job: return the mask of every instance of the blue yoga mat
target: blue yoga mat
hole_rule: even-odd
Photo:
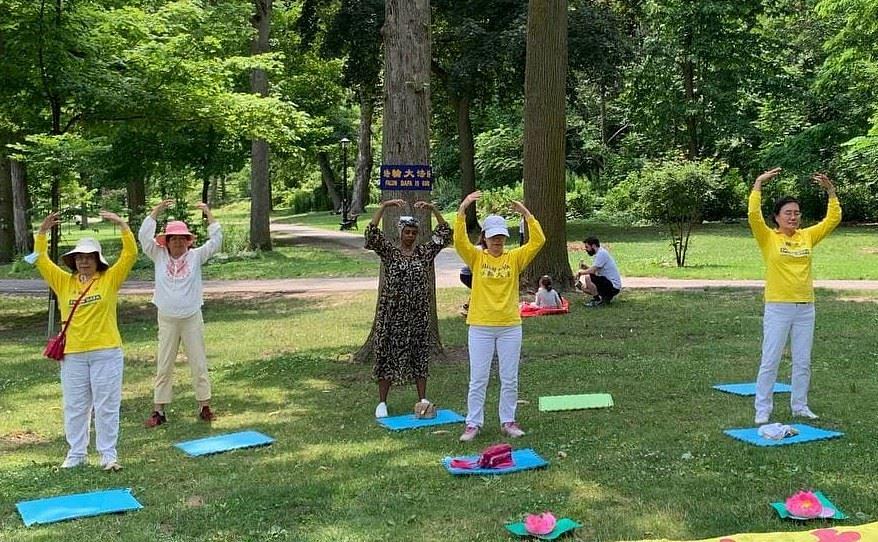
[[[743,396],[756,396],[756,382],[750,382],[748,383],[744,383],[724,384],[714,385],[713,388],[727,393]],[[791,385],[784,383],[775,383],[773,389],[773,393],[791,393]]]
[[[792,424],[791,426],[799,431],[798,435],[788,437],[778,440],[766,439],[758,435],[758,428],[734,429],[725,430],[724,433],[733,438],[751,444],[762,447],[779,446],[789,445],[813,441],[837,438],[843,436],[843,433],[821,429],[804,424]]]
[[[540,468],[548,466],[548,462],[541,457],[533,449],[527,448],[512,451],[513,466],[506,468],[477,468],[471,469],[451,468],[450,463],[453,458],[447,457],[442,460],[443,466],[453,475],[499,475]],[[461,458],[476,462],[480,456],[468,456]]]
[[[265,446],[273,443],[275,439],[256,431],[251,430],[221,435],[178,443],[173,445],[190,456],[201,456],[219,453],[237,449],[261,446]]]
[[[140,509],[142,505],[132,496],[130,488],[126,488],[68,495],[18,502],[16,506],[26,527],[36,524],[47,524],[65,520]]]
[[[465,417],[451,410],[439,409],[435,418],[418,419],[414,414],[381,418],[377,418],[378,423],[382,426],[393,431],[400,431],[410,429],[432,426],[465,422]]]

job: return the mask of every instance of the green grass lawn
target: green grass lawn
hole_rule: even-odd
[[[188,370],[181,362],[170,424],[150,431],[141,426],[151,407],[156,314],[145,298],[124,298],[119,311],[126,353],[120,449],[123,472],[109,475],[94,467],[58,471],[66,446],[63,438],[57,365],[38,356],[44,342],[45,300],[0,296],[0,540],[9,541],[357,541],[508,541],[503,523],[546,508],[584,523],[573,540],[610,541],[649,538],[694,539],[746,531],[800,530],[802,525],[778,520],[767,504],[802,488],[821,489],[858,524],[878,520],[874,412],[878,409],[876,295],[819,292],[811,406],[822,418],[815,425],[847,432],[843,439],[777,449],[753,448],[722,435],[723,428],[752,426],[752,400],[711,391],[712,383],[753,380],[758,364],[762,306],[759,292],[720,290],[694,293],[628,292],[610,307],[589,311],[576,302],[570,315],[525,321],[519,418],[528,435],[514,445],[534,448],[551,462],[549,469],[493,478],[453,478],[438,463],[443,456],[475,453],[501,438],[498,431],[496,374],[489,389],[485,432],[471,445],[457,442],[460,425],[440,434],[427,429],[393,434],[377,427],[372,416],[377,396],[368,368],[344,360],[367,336],[374,307],[374,293],[343,294],[316,298],[209,298],[204,309],[218,420],[210,427],[196,421]],[[144,510],[25,529],[13,506],[18,500],[115,487],[131,487]],[[467,294],[463,288],[439,291],[440,328],[451,359],[432,365],[428,396],[443,407],[464,412],[467,383],[465,324],[455,311]],[[171,447],[177,441],[252,427],[278,439],[271,446],[191,460]],[[538,413],[540,395],[611,392],[617,405],[610,410]],[[407,413],[415,399],[413,387],[391,390],[390,412]],[[788,395],[775,406],[778,421],[789,420]],[[788,361],[780,377],[789,378]]]

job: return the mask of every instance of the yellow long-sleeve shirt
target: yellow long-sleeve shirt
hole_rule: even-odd
[[[750,194],[748,204],[748,222],[762,253],[766,268],[764,298],[766,303],[798,303],[814,301],[812,270],[812,255],[814,247],[824,238],[832,232],[842,219],[841,208],[837,197],[829,197],[826,214],[823,220],[814,226],[797,230],[794,235],[788,236],[767,226],[764,220],[761,209],[761,191],[753,190]]]
[[[124,231],[122,235],[122,251],[117,261],[106,270],[97,272],[94,277],[94,283],[83,298],[75,312],[67,332],[65,353],[76,353],[108,348],[120,347],[122,343],[117,323],[117,293],[136,261],[137,247],[132,231]],[[64,269],[52,262],[47,253],[47,240],[45,234],[37,234],[35,242],[35,250],[38,254],[36,267],[58,298],[62,320],[66,321],[74,304],[88,283],[81,283],[77,274]]]
[[[538,221],[533,217],[527,220],[529,239],[527,243],[518,248],[503,252],[502,256],[494,257],[485,250],[473,245],[467,236],[465,218],[458,213],[454,227],[454,247],[461,258],[472,271],[472,291],[466,324],[484,326],[510,326],[520,324],[519,307],[519,274],[533,259],[545,243],[545,236]]]

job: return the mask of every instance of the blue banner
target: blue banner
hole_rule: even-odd
[[[429,165],[380,165],[380,175],[379,186],[381,190],[422,190],[431,191],[433,183],[432,167]]]

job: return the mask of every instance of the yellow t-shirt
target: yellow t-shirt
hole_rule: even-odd
[[[102,349],[120,347],[122,343],[117,324],[117,292],[128,275],[136,260],[137,248],[134,236],[131,231],[124,231],[122,235],[122,251],[117,261],[106,270],[95,273],[94,282],[80,303],[67,330],[65,353],[76,353]],[[35,244],[35,252],[39,253],[35,266],[57,296],[62,320],[66,321],[74,304],[88,284],[80,282],[77,274],[59,267],[48,256],[46,235],[37,234]]]
[[[527,221],[529,236],[528,242],[521,247],[506,251],[499,257],[494,257],[485,250],[473,245],[468,238],[466,230],[465,217],[458,213],[454,227],[454,247],[464,262],[472,271],[472,290],[467,320],[467,324],[483,326],[510,326],[520,324],[519,307],[519,276],[522,271],[533,259],[545,243],[545,236],[538,221],[533,216]]]
[[[796,231],[794,235],[788,236],[766,225],[761,210],[761,191],[755,190],[750,193],[748,204],[748,222],[762,253],[766,268],[764,298],[766,303],[798,303],[814,301],[812,270],[812,249],[824,238],[831,233],[840,222],[842,217],[840,205],[837,197],[829,198],[825,218],[816,225]]]

